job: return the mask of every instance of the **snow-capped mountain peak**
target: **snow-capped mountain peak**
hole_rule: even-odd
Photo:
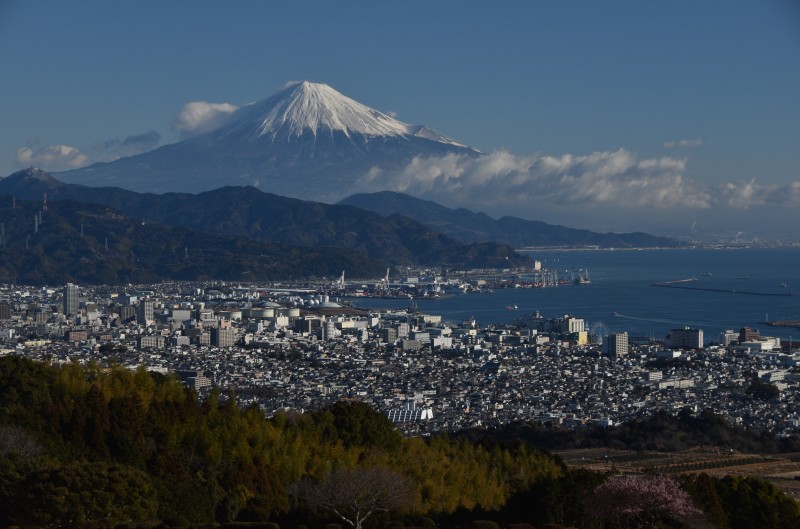
[[[390,185],[392,176],[400,172],[417,157],[440,156],[452,153],[476,156],[481,152],[424,126],[407,124],[345,96],[327,85],[305,81],[291,85],[268,98],[239,108],[218,128],[148,152],[59,174],[59,178],[68,183],[121,187],[148,192],[185,191],[196,192],[214,189],[223,185],[251,185],[286,196],[334,202],[355,191],[370,191]]]
[[[315,135],[333,131],[340,131],[349,137],[354,133],[370,136],[393,136],[409,134],[409,126],[389,116],[345,96],[327,85],[305,81],[290,86],[275,96],[253,106],[253,113],[261,116],[261,122],[257,129],[257,136],[299,136],[309,131]]]

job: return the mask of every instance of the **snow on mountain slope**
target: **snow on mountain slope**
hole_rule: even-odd
[[[302,81],[290,86],[269,98],[241,107],[225,125],[204,134],[138,155],[57,174],[57,178],[66,182],[95,186],[117,186],[137,191],[162,193],[170,191],[199,192],[229,185],[251,185],[281,195],[325,201],[335,201],[356,191],[375,190],[365,186],[368,174],[380,173],[385,176],[400,170],[417,156],[440,156],[451,152],[479,155],[478,151],[424,126],[408,125],[343,95],[327,85]]]
[[[267,112],[257,130],[259,136],[269,135],[274,138],[284,135],[298,136],[309,130],[315,135],[324,131],[341,130],[348,138],[352,132],[370,136],[381,136],[404,135],[409,133],[408,126],[376,110],[370,108],[341,94],[327,85],[308,82],[301,82],[288,89]],[[262,105],[258,105],[253,110],[258,116]],[[268,99],[267,103],[274,102]]]
[[[443,135],[423,125],[409,125],[345,96],[328,85],[303,81],[290,86],[274,96],[256,103],[242,107],[233,124],[225,128],[250,134],[250,139],[264,137],[274,141],[299,137],[310,132],[314,136],[339,132],[349,139],[357,135],[371,137],[422,138],[449,145],[471,149],[466,145]],[[222,135],[231,133],[226,131]]]

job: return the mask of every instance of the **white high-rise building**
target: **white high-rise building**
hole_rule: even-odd
[[[604,347],[606,352],[609,356],[620,357],[624,356],[628,354],[628,332],[623,332],[621,333],[617,333],[609,334],[605,339]]]
[[[63,289],[63,311],[66,316],[70,317],[78,315],[79,299],[79,290],[77,285],[68,282]]]

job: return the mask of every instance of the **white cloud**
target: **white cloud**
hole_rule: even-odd
[[[699,137],[694,139],[686,139],[674,141],[668,141],[663,144],[664,147],[669,148],[674,148],[678,147],[683,148],[688,148],[700,146],[704,143]]]
[[[644,157],[625,149],[580,155],[568,153],[559,155],[534,154],[521,156],[502,150],[479,156],[460,154],[416,158],[400,171],[392,171],[384,167],[372,167],[362,178],[355,192],[370,192],[390,189],[406,193],[451,207],[463,207],[498,218],[507,215],[602,231],[649,231],[653,233],[689,235],[688,229],[694,225],[693,232],[726,233],[735,226],[739,229],[757,230],[783,237],[800,218],[800,180],[781,184],[764,184],[755,180],[732,183],[707,183],[688,176],[688,158],[678,156]]]
[[[415,195],[483,210],[504,211],[518,211],[542,205],[593,206],[632,208],[709,208],[713,198],[706,188],[684,176],[687,159],[670,157],[640,159],[630,151],[620,149],[612,152],[597,152],[586,155],[565,154],[558,156],[541,155],[517,156],[502,150],[479,156],[452,154],[439,157],[416,158],[398,174],[389,175],[372,169],[363,181],[365,187],[382,186]]]
[[[727,206],[738,209],[748,209],[752,207],[764,205],[764,197],[763,188],[757,185],[754,179],[749,182],[745,182],[737,184],[731,183],[726,184],[721,188],[722,193],[721,197]]]
[[[66,145],[54,145],[41,148],[33,149],[29,147],[20,148],[17,152],[17,162],[21,167],[35,166],[44,170],[51,171],[57,171],[73,169],[87,165],[90,161],[88,157],[78,149],[74,147]]]
[[[188,102],[182,109],[172,123],[172,127],[180,132],[183,138],[186,138],[211,131],[225,124],[239,107],[228,103],[213,103],[201,101]]]
[[[148,151],[158,146],[161,140],[161,135],[157,132],[152,130],[141,134],[131,135],[122,140],[117,139],[97,141],[84,151],[76,147],[62,144],[43,147],[38,147],[36,141],[29,142],[27,146],[17,150],[17,165],[21,167],[35,166],[48,171],[64,171],[78,168],[97,162],[107,162]]]
[[[765,206],[770,207],[795,207],[800,206],[800,181],[796,181],[785,184],[759,184],[754,178],[749,181],[737,183],[726,183],[719,191],[720,200],[722,204],[731,208],[743,210]]]

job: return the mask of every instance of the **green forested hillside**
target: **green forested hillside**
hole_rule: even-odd
[[[51,367],[14,357],[0,359],[0,425],[7,431],[13,427],[33,450],[7,449],[3,461],[1,513],[7,513],[1,523],[40,522],[48,503],[24,501],[20,499],[53,495],[44,481],[56,488],[69,481],[71,491],[110,487],[111,476],[125,474],[123,494],[140,498],[130,517],[161,519],[181,514],[196,522],[227,521],[239,517],[259,519],[278,516],[290,509],[287,486],[305,478],[318,479],[336,467],[380,466],[398,470],[416,484],[415,512],[444,512],[481,507],[499,510],[511,494],[547,477],[558,477],[564,470],[551,455],[523,447],[488,450],[465,441],[408,439],[400,437],[385,417],[361,403],[341,403],[318,413],[275,417],[268,421],[258,408],[239,409],[232,398],[213,394],[202,402],[174,378],[118,368],[108,370],[74,365]]]
[[[4,197],[0,202],[0,281],[35,285],[71,282],[118,284],[156,282],[166,279],[189,280],[217,279],[247,281],[257,281],[316,276],[337,276],[345,269],[352,277],[375,277],[385,271],[385,265],[360,254],[339,248],[309,247],[259,242],[251,239],[203,233],[184,228],[177,228],[150,223],[126,216],[108,207],[69,201],[52,202],[46,212],[42,211],[41,204]]]
[[[517,253],[508,245],[485,241],[480,244],[466,244],[401,214],[390,215],[387,219],[376,213],[350,206],[332,205],[289,198],[263,192],[253,187],[226,187],[197,194],[181,193],[154,194],[133,192],[117,188],[93,188],[60,182],[42,171],[30,167],[0,180],[0,193],[38,202],[46,193],[52,205],[67,200],[106,206],[126,215],[159,224],[222,237],[234,237],[286,245],[335,249],[343,253],[358,254],[393,265],[447,265],[459,267],[514,267],[531,265],[530,258]]]

